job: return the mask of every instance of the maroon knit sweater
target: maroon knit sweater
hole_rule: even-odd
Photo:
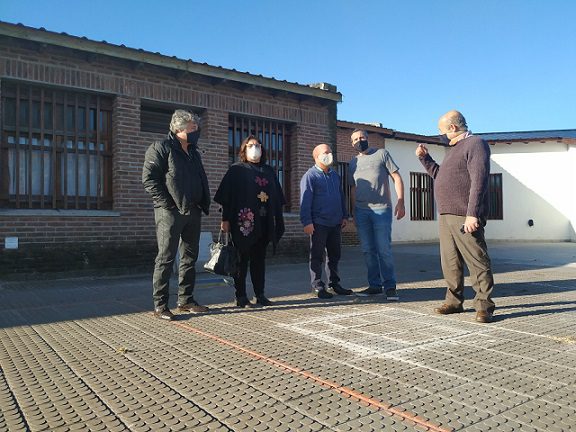
[[[488,182],[490,167],[490,149],[487,143],[478,136],[472,135],[447,148],[445,157],[441,165],[437,164],[429,154],[419,159],[430,176],[434,179],[434,191],[439,213],[463,216],[473,216],[484,220],[488,206],[487,197]]]

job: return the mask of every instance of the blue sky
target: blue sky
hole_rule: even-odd
[[[569,0],[190,0],[179,2],[148,0],[85,1],[79,0],[0,0],[0,20],[109,42],[303,84],[325,81],[334,84],[343,95],[343,102],[337,107],[340,120],[381,123],[386,127],[406,132],[436,134],[437,117],[451,109],[459,109],[465,115],[472,130],[477,132],[576,129],[576,1]]]

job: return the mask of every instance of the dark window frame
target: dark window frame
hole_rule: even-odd
[[[426,173],[414,172],[410,172],[410,220],[419,221],[431,221],[436,219],[435,203],[434,198],[434,180]]]
[[[347,211],[350,217],[354,216],[353,215],[353,210],[352,206],[351,193],[352,187],[349,181],[349,162],[337,162],[336,170],[340,176],[341,180],[341,185],[344,196]]]
[[[501,173],[495,173],[489,175],[488,188],[488,207],[486,210],[486,220],[503,220],[503,181]]]
[[[112,169],[112,113],[113,101],[110,96],[89,92],[4,80],[1,89],[2,117],[0,127],[0,207],[22,209],[83,209],[110,210],[113,204]]]
[[[267,162],[274,170],[282,187],[286,201],[285,210],[290,212],[291,195],[292,191],[290,189],[291,180],[290,173],[291,169],[290,158],[290,144],[292,124],[271,119],[251,117],[229,113],[228,140],[228,161],[230,166],[238,160],[238,155],[241,143],[247,136],[252,135],[256,136],[262,143],[267,153]]]
[[[187,107],[180,105],[142,99],[140,106],[140,130],[143,132],[166,135],[169,131],[170,122],[173,114],[176,109],[183,109],[196,114],[202,117],[204,110],[193,107]]]

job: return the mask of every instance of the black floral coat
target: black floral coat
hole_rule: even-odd
[[[262,238],[272,242],[274,250],[285,230],[282,207],[285,203],[283,192],[273,168],[266,164],[254,164],[246,162],[239,162],[232,165],[224,176],[214,197],[214,201],[222,205],[222,220],[230,222],[232,238],[237,248],[245,251]]]

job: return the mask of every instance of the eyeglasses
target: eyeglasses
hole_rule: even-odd
[[[253,147],[261,148],[261,144],[257,143],[250,143],[245,146],[248,148],[255,148]]]

